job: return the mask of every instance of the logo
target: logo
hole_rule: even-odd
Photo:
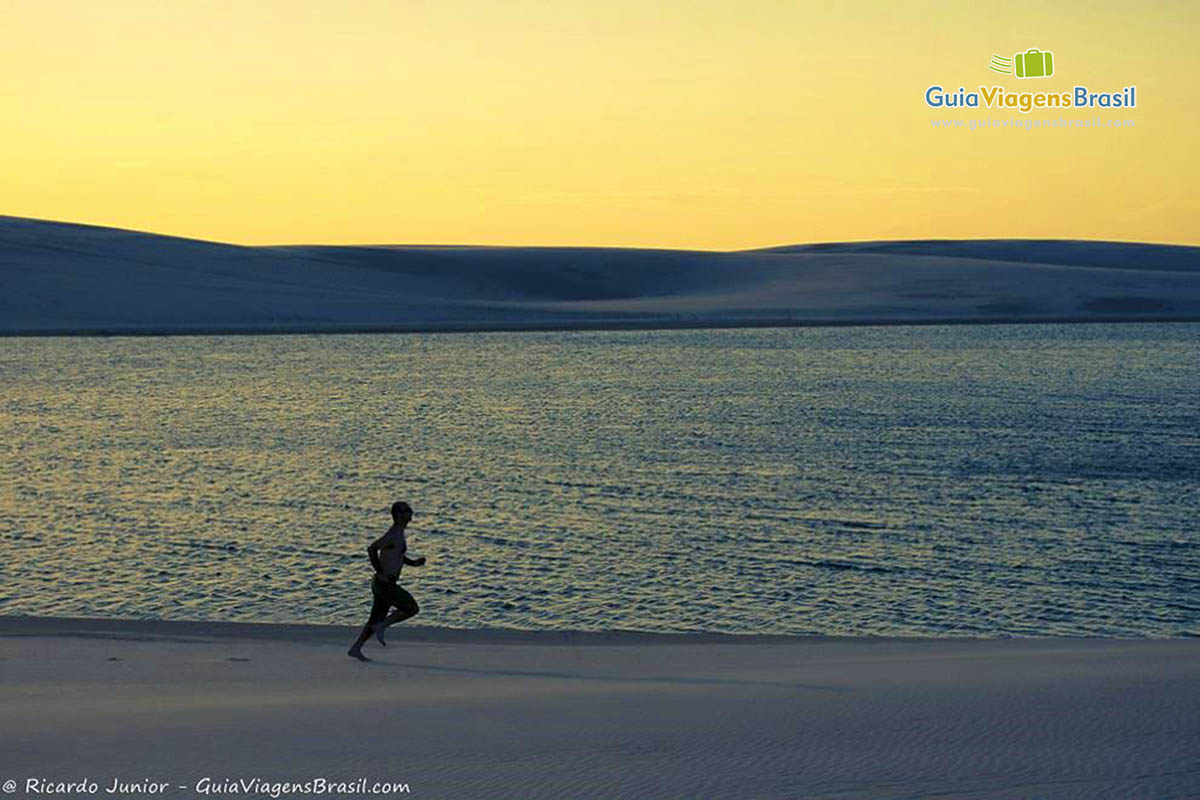
[[[1012,74],[1021,79],[1049,77],[1054,74],[1054,66],[1053,53],[1049,51],[1041,51],[1036,48],[1031,48],[1023,53],[1017,53],[1011,58],[1001,56],[993,54],[989,67],[992,71],[1004,74]]]
[[[1136,85],[1130,85],[1114,91],[1092,91],[1087,86],[1075,85],[1071,91],[1040,92],[1012,92],[1001,86],[979,86],[977,90],[968,90],[962,85],[956,90],[946,90],[943,84],[929,85],[924,94],[925,103],[932,108],[985,108],[1001,110],[1010,109],[1024,114],[1035,110],[1099,108],[1136,108]],[[1055,58],[1051,51],[1030,48],[1022,52],[1017,52],[1011,58],[993,54],[987,68],[991,71],[1021,79],[1048,78],[1055,75]]]

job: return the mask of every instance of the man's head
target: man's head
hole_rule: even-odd
[[[405,502],[401,501],[397,501],[391,505],[391,512],[394,522],[398,523],[411,521],[413,514],[411,506]]]

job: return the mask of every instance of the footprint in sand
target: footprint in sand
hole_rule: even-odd
[[[109,657],[105,660],[112,662],[117,662],[122,661],[122,659],[118,657]]]
[[[250,660],[249,658],[239,657],[230,657],[226,660],[233,662],[249,662]]]

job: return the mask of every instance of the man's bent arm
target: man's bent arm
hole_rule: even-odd
[[[382,573],[383,569],[379,558],[378,549],[379,551],[378,542],[371,544],[367,549],[368,555],[372,565],[376,573]]]
[[[411,559],[404,555],[403,560],[404,564],[408,566],[422,566],[425,564],[426,560],[423,556],[416,559]]]

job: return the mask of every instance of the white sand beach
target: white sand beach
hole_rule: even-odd
[[[31,797],[26,782],[94,781],[102,795],[113,780],[167,783],[161,796],[190,797],[237,780],[304,782],[319,778],[373,787],[375,783],[407,784],[410,796],[425,798],[1184,798],[1200,796],[1200,642],[1192,640],[901,640],[475,631],[414,627],[392,630],[390,647],[368,646],[373,663],[355,663],[343,654],[354,630],[344,627],[0,617],[0,779],[17,781],[12,797]]]

